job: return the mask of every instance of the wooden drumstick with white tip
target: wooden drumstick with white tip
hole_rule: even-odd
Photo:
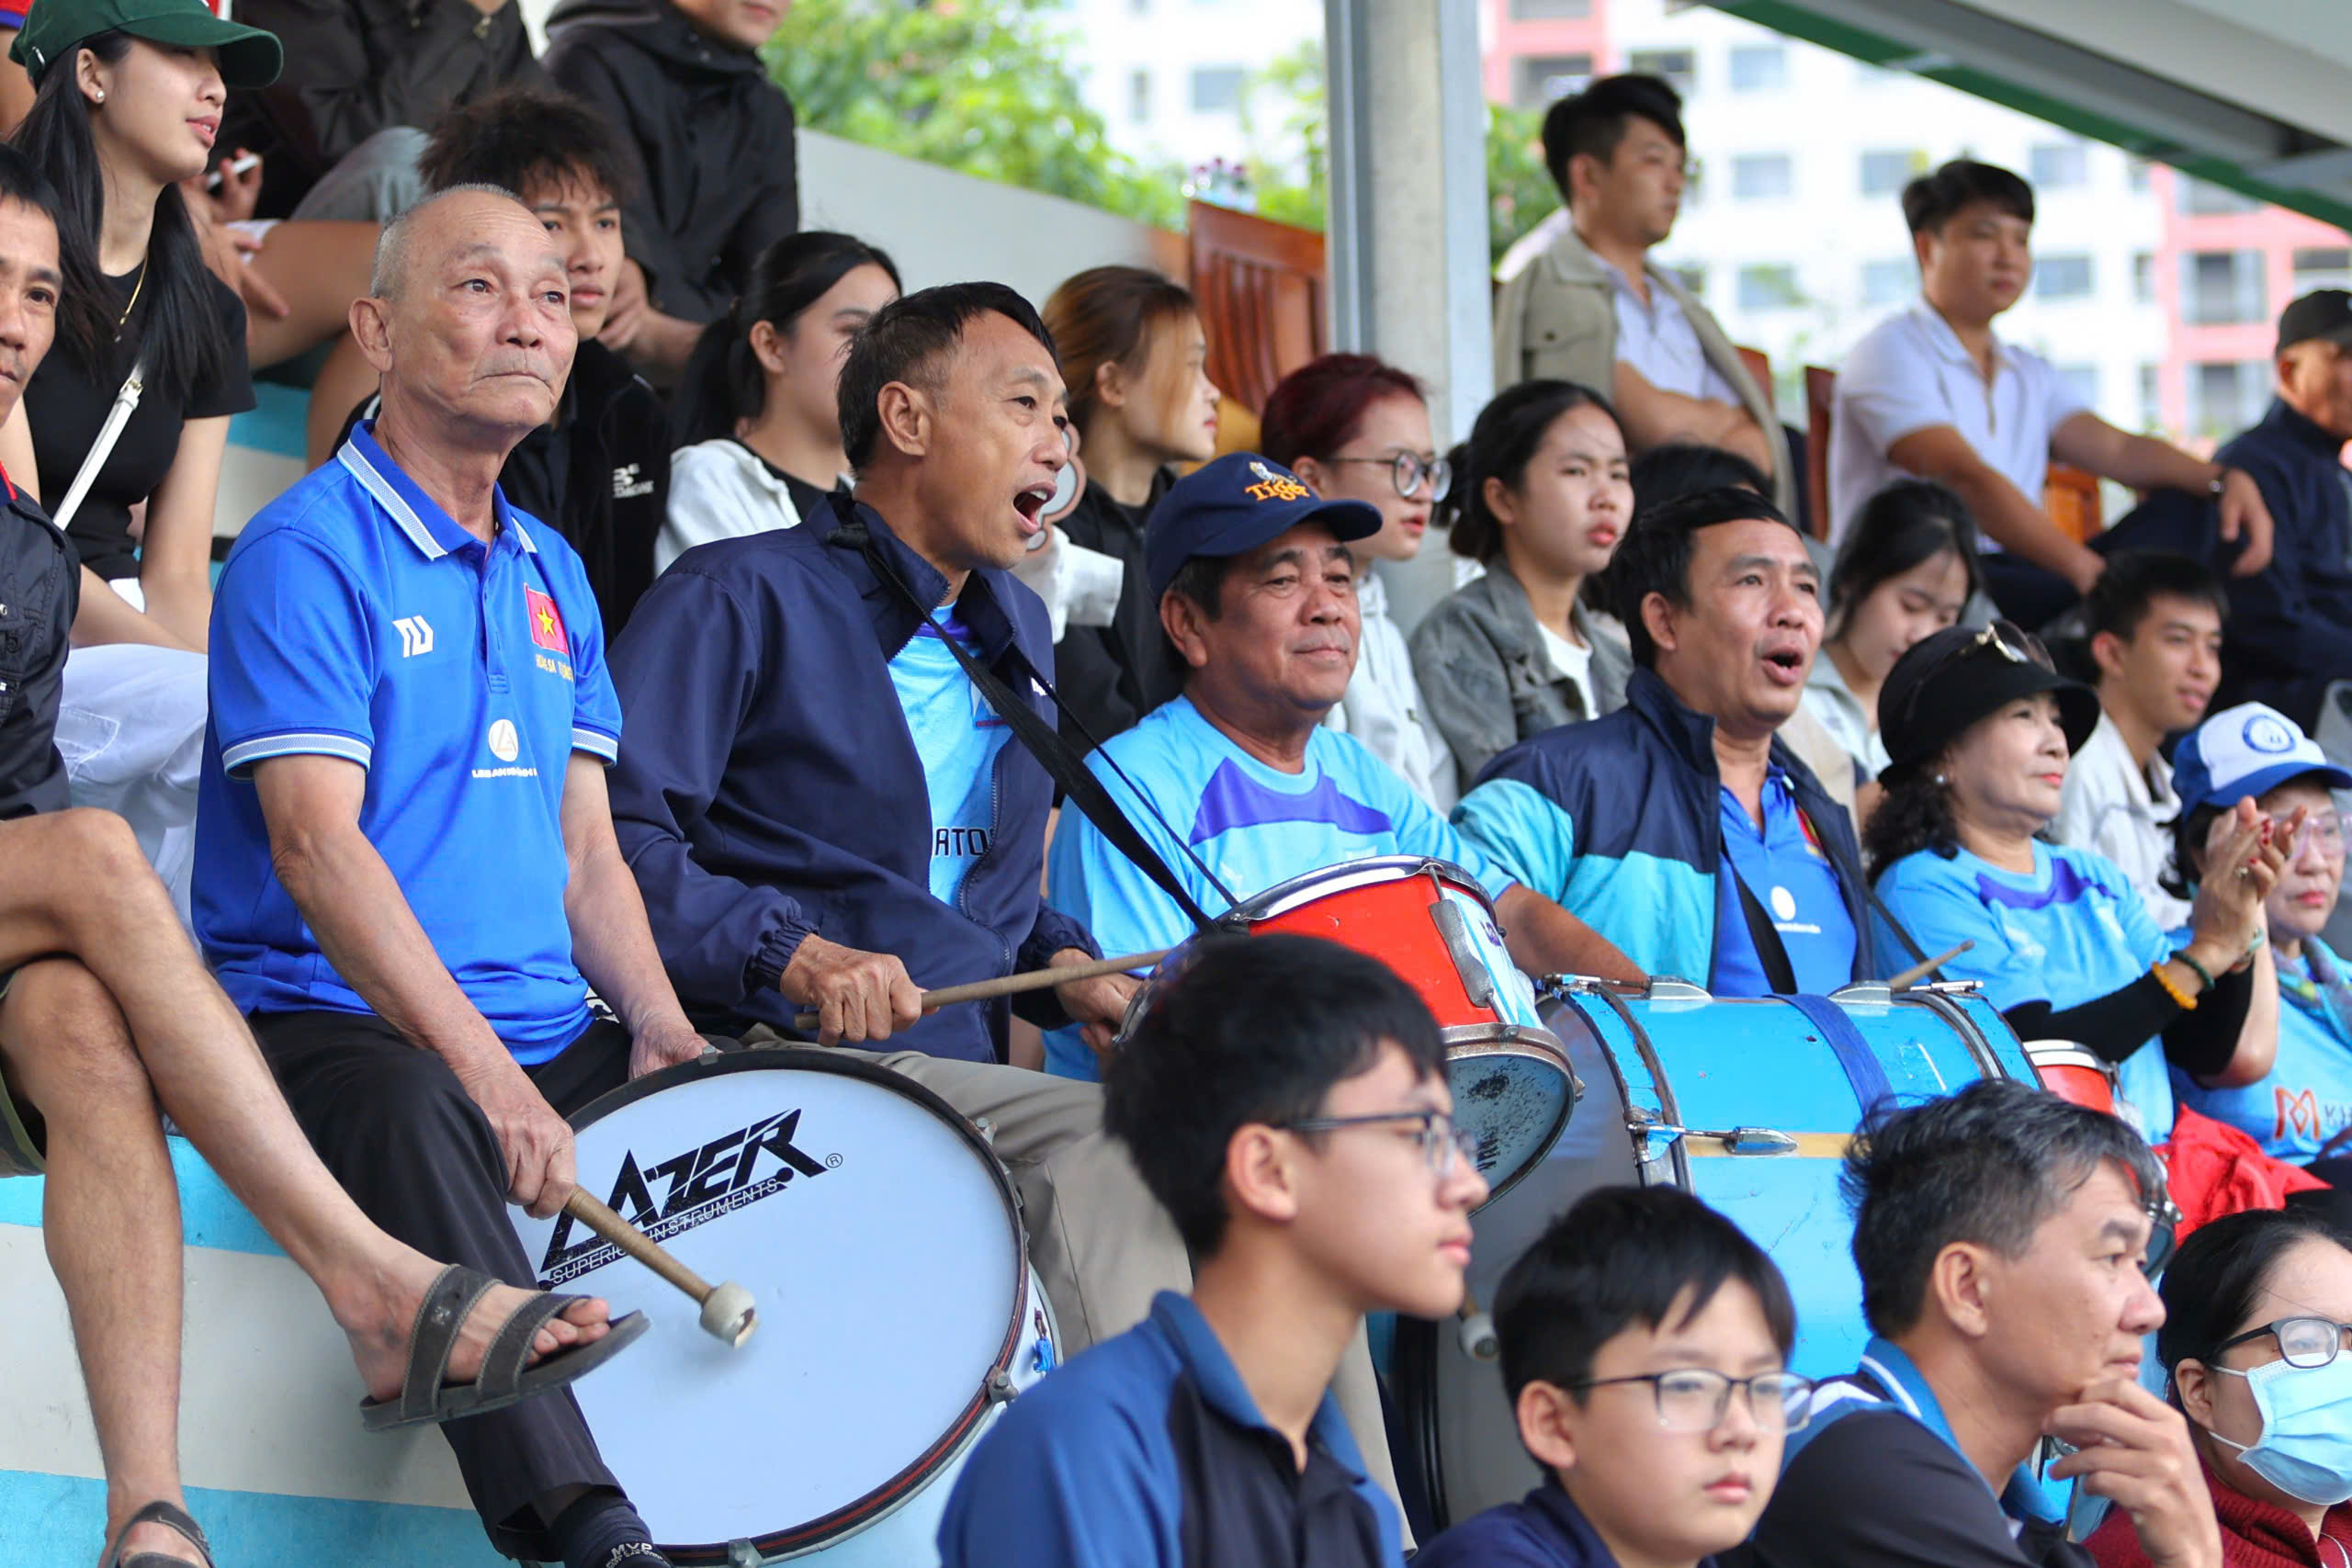
[[[756,1327],[756,1306],[747,1288],[729,1280],[714,1287],[605,1203],[576,1185],[565,1201],[565,1211],[602,1238],[694,1299],[701,1308],[700,1327],[732,1348],[741,1347]]]

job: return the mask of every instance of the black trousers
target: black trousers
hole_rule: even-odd
[[[2004,616],[2029,632],[2039,634],[2044,626],[2075,604],[2081,597],[2069,581],[2010,552],[1986,552],[1978,558],[1984,592]]]
[[[249,1021],[289,1105],[322,1160],[365,1213],[387,1233],[440,1261],[465,1264],[523,1289],[536,1289],[536,1274],[509,1218],[507,1162],[490,1122],[438,1055],[412,1045],[376,1015],[312,1010],[254,1015]],[[441,1427],[494,1548],[512,1557],[557,1560],[532,1502],[545,1493],[575,1485],[616,1487],[573,1398],[564,1392]],[[622,1025],[599,1020],[550,1061],[526,1071],[556,1111],[567,1116],[627,1079],[630,1041]]]

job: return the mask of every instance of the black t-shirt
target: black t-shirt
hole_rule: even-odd
[[[1068,626],[1056,650],[1057,685],[1077,724],[1065,717],[1061,726],[1064,739],[1083,750],[1133,727],[1144,715],[1176,694],[1177,683],[1167,663],[1156,602],[1148,592],[1143,541],[1148,516],[1174,480],[1173,471],[1163,468],[1156,475],[1149,496],[1141,506],[1127,507],[1091,482],[1077,506],[1058,524],[1073,544],[1118,558],[1125,569],[1113,626]]]
[[[2013,1535],[2009,1521],[1985,1481],[1951,1445],[1899,1408],[1863,1409],[1838,1419],[1809,1440],[1786,1468],[1749,1541],[1717,1559],[1723,1568],[2093,1568],[2093,1559],[2057,1526],[2030,1520]]]
[[[137,576],[136,546],[130,536],[130,507],[149,498],[172,468],[185,422],[241,412],[255,407],[246,356],[246,310],[234,292],[207,272],[204,282],[231,344],[221,375],[194,389],[171,389],[149,378],[139,404],[67,529],[85,564],[103,579],[115,580]],[[56,348],[45,357],[23,393],[38,468],[39,492],[47,505],[58,505],[70,489],[136,358],[134,333],[126,333],[106,373],[95,374],[70,351]],[[115,317],[130,304],[139,274],[105,279]]]
[[[777,466],[737,438],[729,437],[759,462],[771,477],[784,485],[797,514],[805,523],[826,506],[831,491],[807,481]],[[846,490],[846,486],[836,485],[837,489]]]

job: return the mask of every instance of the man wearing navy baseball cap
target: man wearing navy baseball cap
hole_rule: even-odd
[[[1514,960],[1530,972],[1599,974],[1636,980],[1641,974],[1585,924],[1498,870],[1356,739],[1322,727],[1354,671],[1359,637],[1358,566],[1350,546],[1380,527],[1378,511],[1361,502],[1319,499],[1289,470],[1255,453],[1224,456],[1176,483],[1152,513],[1146,529],[1145,569],[1181,694],[1102,746],[1089,764],[1203,908],[1215,914],[1283,880],[1332,864],[1374,855],[1419,854],[1464,866],[1493,897]],[[1164,949],[1192,932],[1183,911],[1088,822],[1064,813],[1048,857],[1047,902],[1094,932],[1107,952]],[[1047,1035],[1047,1069],[1074,1078],[1098,1077],[1097,1058],[1073,1029]]]

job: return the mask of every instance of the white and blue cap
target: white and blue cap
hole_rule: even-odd
[[[2292,721],[2266,704],[2245,703],[2211,716],[2178,745],[2172,782],[2184,815],[2208,804],[2233,805],[2241,798],[2260,796],[2292,780],[2311,775],[2332,789],[2352,789],[2352,773],[2329,761],[2323,750]]]

